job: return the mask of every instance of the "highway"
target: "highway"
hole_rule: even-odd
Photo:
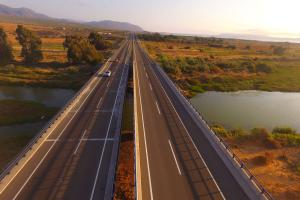
[[[80,95],[74,101],[65,111],[62,116],[51,125],[46,132],[19,163],[13,167],[10,173],[0,183],[0,200],[21,199],[35,200],[56,199],[85,199],[89,200],[98,199],[111,199],[113,190],[113,180],[118,149],[120,129],[124,95],[126,89],[129,64],[132,50],[132,44],[131,40],[126,40],[120,48],[89,82],[81,91]],[[111,77],[103,77],[102,73],[109,69],[113,72]],[[120,62],[113,62],[118,58]]]
[[[136,149],[137,199],[148,199],[152,200],[161,199],[236,199],[240,200],[253,199],[264,199],[264,197],[248,179],[239,167],[219,145],[213,138],[209,128],[200,119],[197,115],[192,112],[184,97],[179,94],[174,85],[158,65],[153,62],[142,48],[140,43],[136,40],[133,47],[134,53],[133,53],[135,97],[135,119],[136,141]]]

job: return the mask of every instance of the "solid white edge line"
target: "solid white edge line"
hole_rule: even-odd
[[[88,130],[85,130],[79,142],[78,143],[78,144],[73,154],[76,155],[77,152],[79,148],[81,143],[82,143],[82,140],[85,135],[87,131]]]
[[[122,75],[121,76],[121,80],[120,80],[117,92],[114,103],[113,110],[111,115],[109,124],[103,146],[100,159],[97,170],[96,175],[95,177],[93,186],[92,191],[90,196],[90,200],[93,200],[96,186],[98,179],[102,162],[103,157],[106,146],[108,135],[109,133],[112,120],[112,119],[114,112],[120,88],[123,77],[124,71],[125,71],[125,67],[123,67]]]
[[[101,97],[97,105],[97,110],[100,106],[100,104],[102,100],[102,97]]]
[[[161,115],[160,109],[158,104],[156,100],[155,104],[156,102],[156,106],[159,114]]]
[[[136,60],[134,59],[133,60],[133,75],[134,93],[134,111],[135,129],[135,168],[136,172],[135,173],[136,187],[135,192],[136,190],[136,198],[137,200],[141,200],[143,199],[142,190],[141,178],[139,178],[141,175],[141,165],[140,152],[139,135],[139,131],[137,115],[138,115],[137,112],[138,109],[137,104],[137,94],[136,79],[137,81],[135,65]],[[135,58],[135,46],[133,41],[133,57]]]
[[[116,139],[112,138],[106,138],[108,139],[104,138],[84,138],[80,140],[85,141],[105,141],[105,140],[109,141],[113,141]]]
[[[152,92],[153,90],[151,83],[149,83],[149,86],[150,88]]]
[[[144,123],[143,108],[141,98],[141,94],[139,84],[139,79],[137,63],[135,63],[136,65],[137,81],[137,85],[139,89],[138,88],[139,96],[140,104],[142,120],[142,125],[144,136],[144,141],[146,156],[147,166],[148,174],[149,184],[150,192],[150,196],[151,200],[153,200],[153,193],[152,188],[151,175],[149,163],[148,149],[147,146],[147,138],[146,136]],[[136,61],[136,56],[135,59]]]
[[[178,170],[180,175],[182,175],[180,168],[175,155],[172,145],[170,139],[168,140],[169,144],[169,145],[171,149],[173,156],[174,159]]]

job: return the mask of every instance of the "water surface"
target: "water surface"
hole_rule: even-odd
[[[210,124],[220,124],[228,128],[238,128],[251,129],[255,127],[264,127],[270,130],[277,126],[288,126],[293,128],[300,132],[300,93],[265,92],[261,91],[242,91],[238,92],[208,92],[199,94],[191,99],[191,102]]]
[[[70,99],[74,96],[75,92],[74,90],[64,89],[58,89],[38,88],[30,87],[8,86],[0,86],[0,99],[28,100],[35,101],[46,105],[50,107],[57,107],[59,108],[64,106],[68,101]],[[6,126],[0,126],[0,139],[4,137],[10,137],[24,134],[31,135],[37,134],[48,121],[41,121],[43,122],[30,123],[18,125]]]
[[[29,100],[36,101],[51,107],[62,107],[68,100],[74,96],[75,92],[74,90],[68,89],[56,89],[27,87],[11,86],[0,86],[0,99],[6,99],[25,100]]]

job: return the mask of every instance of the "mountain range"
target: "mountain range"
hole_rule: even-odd
[[[62,21],[67,22],[74,23],[74,20],[59,19],[57,18],[50,17],[44,14],[42,14],[27,8],[14,8],[1,4],[0,5],[0,18],[1,16],[10,17],[16,17],[29,19],[46,20],[56,21],[56,20],[61,22]],[[136,25],[126,22],[120,22],[108,20],[104,20],[102,21],[82,22],[75,22],[82,24],[91,26],[104,29],[115,30],[120,30],[136,32],[142,32],[143,30],[140,26]]]

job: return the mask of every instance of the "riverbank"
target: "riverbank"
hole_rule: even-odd
[[[271,132],[267,131],[266,129],[260,128],[253,129],[252,131],[246,131],[241,129],[227,130],[221,126],[213,126],[213,130],[226,142],[250,170],[275,198],[284,200],[293,199],[299,199],[300,197],[300,135],[295,133],[294,129],[286,128],[276,128]]]
[[[238,40],[220,39],[215,41],[208,39],[201,42],[193,40],[193,37],[179,37],[178,35],[177,39],[167,39],[164,41],[143,41],[143,45],[154,60],[159,63],[165,71],[177,85],[181,88],[186,97],[193,97],[195,94],[207,91],[227,91],[250,90],[293,92],[300,92],[300,57],[300,44],[292,44]],[[285,50],[279,54],[275,49],[281,47]]]
[[[53,107],[49,107],[43,104],[34,101],[18,100],[0,100],[0,129],[1,127],[0,136],[0,173],[10,160],[15,156],[21,151],[24,146],[29,142],[36,132],[32,132],[31,129],[39,129],[37,128],[30,128],[30,124],[42,123],[46,123],[52,116],[54,116],[58,109]],[[26,125],[23,130],[18,127],[23,124]],[[14,128],[15,127],[17,134],[12,132],[11,132]],[[40,124],[37,125],[40,126]]]
[[[58,88],[75,89],[79,89],[91,76],[98,67],[84,66],[57,66],[60,64],[54,63],[49,63],[38,66],[28,66],[16,64],[17,65],[13,64],[2,67],[0,67],[0,85],[18,86],[42,87],[47,88]]]
[[[50,118],[56,113],[58,109],[56,108],[48,107],[40,103],[32,101],[10,100],[0,100],[0,126],[6,126],[19,124],[37,122],[37,121],[46,120]]]

